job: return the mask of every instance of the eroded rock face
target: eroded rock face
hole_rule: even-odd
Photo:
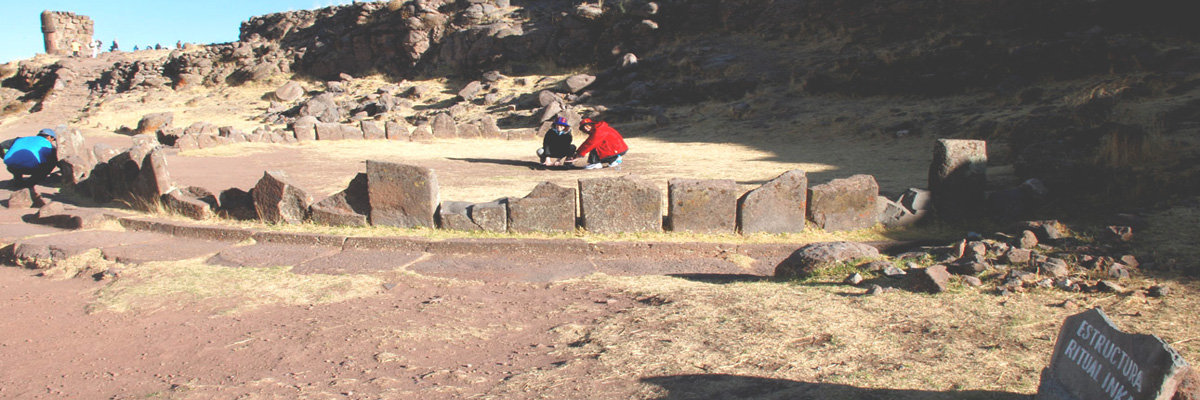
[[[793,170],[784,173],[763,185],[744,194],[739,201],[738,219],[741,232],[745,234],[760,233],[778,233],[801,232],[805,229],[807,206],[807,178],[805,172],[800,170]]]
[[[834,180],[824,184],[814,186],[809,189],[808,209],[810,218],[816,226],[831,231],[850,230],[868,228],[875,225],[878,219],[876,215],[877,209],[878,185],[873,177],[868,175],[856,175],[849,178]]]
[[[417,166],[386,162],[367,160],[368,195],[370,207],[370,222],[373,225],[405,227],[435,227],[434,213],[439,203],[438,183],[433,170]]]
[[[631,174],[620,178],[594,178],[580,179],[579,183],[582,226],[589,231],[596,233],[651,232],[662,231],[662,212],[661,208],[662,192],[654,183]]]
[[[251,192],[258,218],[264,222],[271,223],[299,224],[307,219],[311,197],[303,190],[291,183],[286,174],[281,171],[267,171]]]

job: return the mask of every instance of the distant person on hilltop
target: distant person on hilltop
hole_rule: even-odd
[[[566,158],[572,156],[575,152],[576,146],[571,143],[573,139],[569,122],[564,118],[558,117],[551,127],[545,134],[543,141],[543,146],[537,150],[537,154],[540,159],[541,164],[545,166],[562,166]]]
[[[137,52],[135,51],[139,51],[139,49],[137,45],[134,45],[132,49],[132,51]]]
[[[82,46],[78,41],[74,40],[72,40],[70,44],[70,47],[72,54],[73,57],[79,57],[81,54],[81,50]]]
[[[0,143],[0,155],[9,172],[13,174],[13,180],[16,185],[32,187],[48,176],[57,165],[58,161],[56,144],[57,136],[53,129],[43,129],[35,136],[13,138]],[[23,175],[28,175],[29,179],[23,179]]]
[[[102,45],[102,42],[98,40],[93,41],[89,42],[89,49],[91,52],[91,58],[96,58],[98,55]]]
[[[579,147],[575,156],[565,161],[572,162],[586,154],[588,162],[584,169],[597,169],[606,167],[619,167],[628,148],[621,134],[604,121],[597,122],[585,117],[580,124],[580,129],[589,136]]]
[[[118,43],[116,39],[114,39],[111,46],[109,50],[111,52],[115,52],[120,51],[120,48]]]

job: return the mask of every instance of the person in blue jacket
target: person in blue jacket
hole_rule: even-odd
[[[48,176],[58,164],[57,149],[57,136],[54,130],[48,129],[43,129],[35,136],[14,138],[0,143],[0,154],[6,167],[13,176],[13,180],[18,186],[22,185],[33,186]],[[23,179],[23,175],[28,175],[29,179]]]

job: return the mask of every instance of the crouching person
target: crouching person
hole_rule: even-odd
[[[589,118],[581,120],[580,129],[589,136],[579,147],[574,157],[566,161],[571,162],[586,155],[587,161],[586,169],[597,169],[605,167],[619,167],[628,148],[619,132],[603,121],[597,122]]]
[[[536,151],[542,165],[547,166],[563,166],[565,158],[573,156],[577,147],[572,144],[573,139],[569,123],[566,119],[559,117],[552,125],[551,129],[546,132],[543,141],[543,146]]]
[[[0,143],[0,154],[6,167],[13,176],[13,183],[19,187],[31,187],[39,183],[49,175],[57,165],[58,161],[56,143],[56,133],[50,129],[43,129],[35,136],[14,138]],[[25,175],[29,175],[28,179],[23,179]]]

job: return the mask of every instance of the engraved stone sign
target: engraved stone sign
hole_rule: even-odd
[[[1043,371],[1036,400],[1170,400],[1189,367],[1185,360],[1156,335],[1122,333],[1099,308],[1067,317],[1058,337],[1050,365]]]

